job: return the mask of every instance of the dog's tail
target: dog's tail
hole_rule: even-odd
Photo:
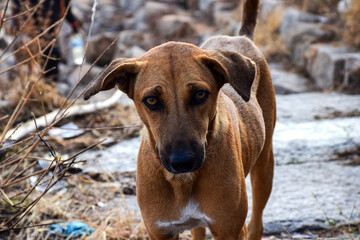
[[[248,37],[253,40],[253,36],[255,27],[256,25],[258,12],[259,4],[259,0],[243,0],[243,6],[242,25],[239,34],[244,35]]]

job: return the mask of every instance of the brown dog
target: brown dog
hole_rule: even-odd
[[[244,7],[245,14],[240,34],[247,36],[233,37],[220,36],[211,38],[199,48],[191,44],[172,42],[155,47],[137,59],[116,59],[97,78],[95,83],[85,94],[85,99],[101,91],[110,89],[116,86],[134,100],[139,115],[145,126],[138,157],[137,178],[137,191],[138,201],[144,221],[151,239],[178,239],[178,234],[191,228],[193,239],[205,239],[205,227],[209,228],[215,239],[244,239],[246,235],[250,239],[260,239],[262,234],[262,213],[272,189],[273,167],[272,136],[275,123],[275,99],[271,78],[266,61],[258,49],[250,39],[255,28],[258,0],[247,0]],[[253,210],[247,233],[245,222],[247,211],[247,199],[245,179],[249,172],[251,176],[253,199]]]

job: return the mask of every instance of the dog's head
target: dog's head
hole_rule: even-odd
[[[135,59],[116,59],[104,70],[98,75],[93,86],[85,92],[85,100],[100,91],[108,90],[116,86],[134,100],[138,113],[148,130],[151,140],[155,145],[159,157],[164,167],[173,174],[192,172],[200,168],[205,158],[205,149],[210,125],[216,114],[218,94],[221,87],[226,83],[230,83],[242,98],[246,101],[250,99],[251,86],[255,76],[255,64],[249,59],[235,52],[204,50],[190,44],[171,42],[152,49],[139,58]]]

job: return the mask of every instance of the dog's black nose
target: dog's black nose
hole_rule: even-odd
[[[183,152],[176,152],[171,154],[169,158],[170,162],[170,167],[171,165],[172,169],[176,171],[176,173],[183,173],[192,171],[196,163],[194,159],[194,154],[193,154],[189,151],[185,151]]]

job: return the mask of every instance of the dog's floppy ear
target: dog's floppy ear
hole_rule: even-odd
[[[137,74],[140,70],[143,63],[138,61],[134,58],[121,58],[112,61],[109,66],[102,71],[95,77],[93,85],[84,93],[84,99],[86,100],[101,91],[109,90],[117,86],[122,91],[127,94],[131,99],[133,95],[132,85],[134,84],[132,80],[136,77]]]
[[[226,83],[229,83],[246,102],[249,101],[251,93],[251,87],[256,75],[256,66],[254,62],[250,59],[238,53],[229,51],[221,50],[206,50],[204,54],[199,56],[199,58],[205,66],[207,66],[221,86]]]

